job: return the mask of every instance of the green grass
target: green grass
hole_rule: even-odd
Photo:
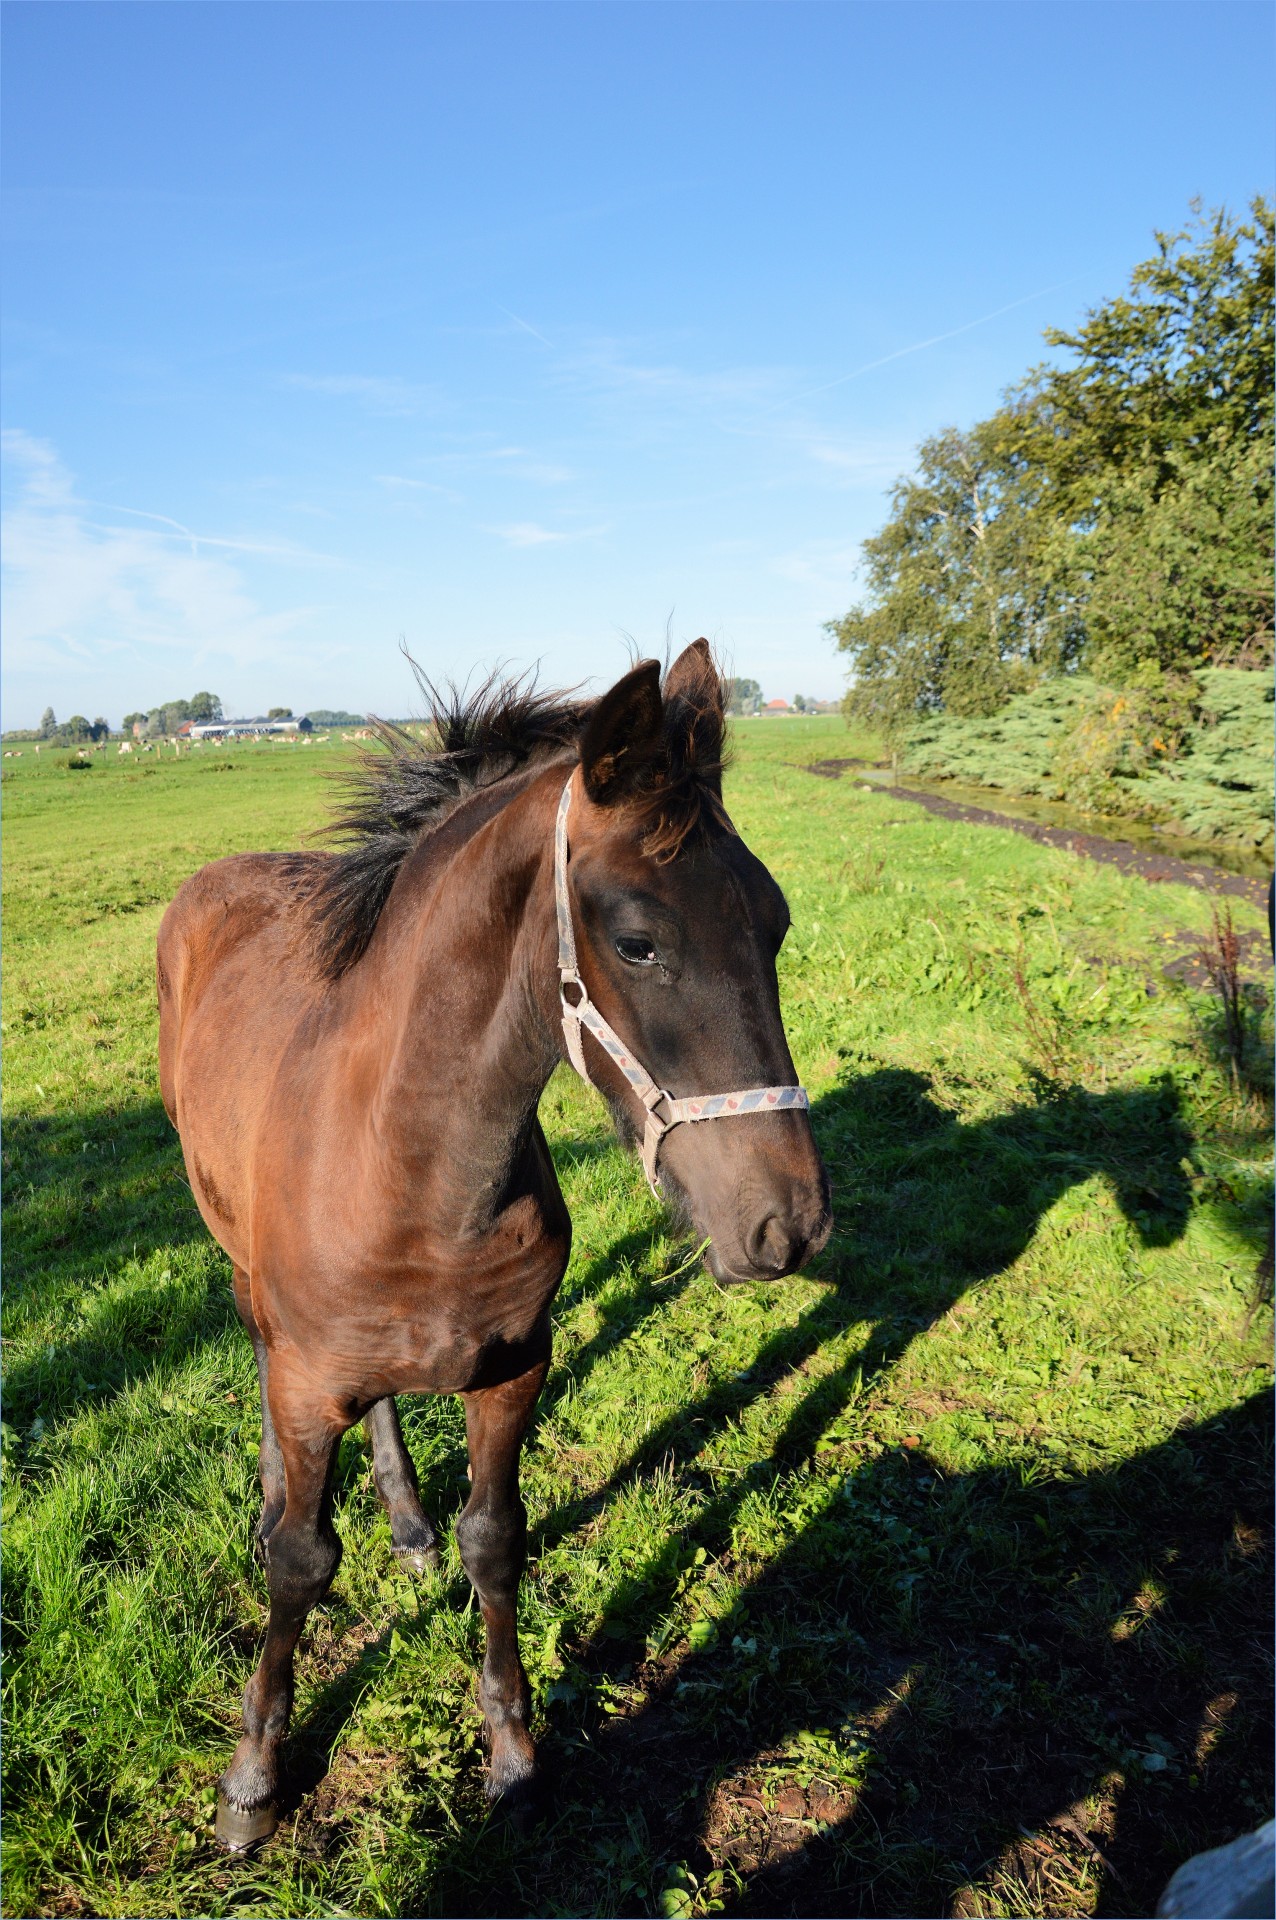
[[[524,1458],[532,1547],[521,1624],[551,1796],[546,1825],[521,1842],[486,1823],[473,1684],[481,1631],[453,1550],[432,1586],[396,1571],[360,1433],[342,1443],[338,1521],[346,1558],[299,1654],[289,1817],[257,1860],[232,1865],[211,1847],[211,1802],[265,1618],[265,1586],[249,1562],[259,1424],[250,1350],[232,1315],[227,1264],[200,1224],[155,1087],[153,939],[164,901],[195,865],[236,848],[293,845],[322,820],[329,751],[249,747],[75,774],[25,758],[5,769],[4,1910],[7,1914],[1146,1914],[1175,1864],[1270,1812],[1270,1312],[1252,1288],[1270,1207],[1270,1018],[1251,1001],[1252,1056],[1239,1083],[1222,1066],[1213,1002],[1161,977],[1170,934],[1207,929],[1206,899],[800,771],[847,746],[839,721],[743,725],[728,795],[739,826],[787,889],[795,923],[780,964],[786,1019],[836,1193],[837,1233],[810,1277],[719,1293],[665,1222],[590,1091],[558,1073],[541,1109],[576,1227],[572,1262],[556,1310],[556,1365]],[[446,1524],[464,1497],[460,1403],[420,1399],[403,1408],[426,1499]]]
[[[1173,760],[1157,760],[1135,776],[1133,767],[1118,765],[1113,778],[1079,783],[1093,789],[1092,802],[1097,808],[1203,842],[1216,842],[1270,858],[1273,834],[1273,715],[1271,674],[1215,667],[1201,671],[1201,718],[1187,733],[1182,750]],[[1047,680],[985,720],[938,715],[918,724],[899,756],[902,771],[925,778],[950,780],[1079,805],[1078,769],[1059,754],[1082,716],[1111,709],[1121,697],[1082,675]]]

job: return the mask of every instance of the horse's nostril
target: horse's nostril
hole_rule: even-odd
[[[745,1248],[750,1264],[758,1275],[774,1278],[796,1272],[826,1244],[831,1228],[831,1215],[826,1205],[812,1218],[798,1210],[773,1212],[765,1216],[746,1238]]]
[[[748,1240],[748,1251],[751,1262],[760,1273],[778,1276],[790,1270],[794,1262],[798,1239],[790,1225],[777,1214],[771,1214],[764,1219]]]

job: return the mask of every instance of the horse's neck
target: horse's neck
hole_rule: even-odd
[[[384,943],[378,942],[374,1003],[384,1010],[389,1042],[373,1108],[377,1137],[416,1190],[432,1193],[471,1226],[478,1227],[500,1207],[528,1140],[540,1095],[558,1059],[552,865],[553,809],[559,783],[531,778],[443,859],[427,842],[412,855],[385,911],[394,918]],[[443,831],[462,836],[465,823],[459,812]]]

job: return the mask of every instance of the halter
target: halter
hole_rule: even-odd
[[[560,798],[556,820],[554,873],[558,937],[561,1017],[568,1053],[573,1067],[583,1079],[593,1085],[584,1057],[582,1028],[586,1026],[619,1068],[645,1107],[646,1119],[641,1151],[643,1166],[653,1193],[659,1194],[657,1159],[662,1138],[675,1126],[750,1113],[809,1108],[808,1092],[800,1086],[774,1086],[729,1093],[676,1098],[658,1085],[635,1058],[591,1001],[579,972],[567,882],[569,851],[567,825],[573,784],[570,776]],[[578,989],[580,998],[574,1002],[568,999],[568,988]]]

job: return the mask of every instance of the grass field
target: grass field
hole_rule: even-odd
[[[556,1363],[524,1461],[532,1540],[521,1622],[550,1794],[546,1823],[522,1841],[486,1823],[473,1681],[481,1627],[452,1547],[434,1585],[396,1570],[360,1431],[343,1442],[337,1522],[346,1558],[301,1645],[288,1818],[256,1860],[230,1864],[211,1845],[212,1798],[265,1619],[265,1585],[249,1561],[259,1421],[250,1349],[232,1313],[227,1264],[200,1224],[156,1089],[152,942],[164,902],[196,865],[238,848],[294,845],[324,817],[323,770],[340,750],[250,747],[76,774],[26,758],[5,768],[4,1912],[11,1915],[1145,1914],[1182,1858],[1270,1814],[1270,1309],[1253,1291],[1270,1208],[1270,1015],[1251,1004],[1251,1053],[1239,1078],[1223,1063],[1214,1001],[1161,977],[1172,935],[1207,931],[1209,901],[998,832],[947,823],[851,782],[811,779],[798,763],[849,751],[840,722],[748,725],[728,792],[737,823],[786,888],[795,922],[780,965],[787,1023],[835,1190],[836,1234],[809,1277],[720,1294],[665,1222],[591,1092],[560,1071],[541,1108],[575,1224],[574,1256],[556,1309]],[[446,1524],[463,1501],[465,1461],[460,1403],[424,1400],[403,1406],[427,1501]]]

